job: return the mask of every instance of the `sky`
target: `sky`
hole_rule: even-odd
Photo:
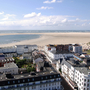
[[[90,30],[90,0],[0,0],[0,30]]]

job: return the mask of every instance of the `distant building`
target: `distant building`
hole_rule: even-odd
[[[23,54],[28,52],[32,52],[33,50],[38,48],[37,45],[16,45],[17,49],[16,53],[17,51],[17,54]]]
[[[6,54],[10,53],[14,53],[21,54],[33,51],[33,50],[38,48],[37,45],[15,45],[17,46],[7,47],[1,47],[0,49],[0,53],[5,53]],[[16,54],[14,54],[14,55],[15,55]]]
[[[73,51],[75,53],[83,54],[82,53],[82,46],[78,45],[80,44],[76,44],[72,46],[73,48],[72,52]]]
[[[2,53],[0,53],[0,67],[3,67],[5,63],[9,63],[14,62],[14,59],[11,57],[4,57],[6,56]]]
[[[0,73],[9,73],[14,74],[18,74],[18,67],[13,61],[12,63],[8,63],[4,64],[4,67],[0,67]]]
[[[0,53],[15,53],[17,48],[15,47],[17,46],[14,46],[10,47],[1,47],[0,49]]]

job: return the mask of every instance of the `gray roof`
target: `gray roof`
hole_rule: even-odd
[[[15,45],[18,47],[24,47],[22,46],[27,47],[25,46],[29,47],[33,47],[38,45]]]
[[[13,80],[16,79],[28,78],[40,76],[44,76],[56,74],[59,74],[54,68],[50,67],[46,67],[46,70],[41,72],[34,72],[37,74],[33,76],[34,75],[30,75],[30,73],[22,74],[12,75],[14,76]],[[5,78],[1,79],[0,77],[0,82],[1,81],[11,80],[8,78],[7,79]],[[2,75],[0,75],[1,78]]]
[[[87,68],[89,67],[85,67],[85,66],[80,64],[78,65],[75,64],[74,66],[73,60],[71,61],[72,60],[67,60],[67,61],[64,59],[61,64],[61,65],[65,64],[68,68],[72,68],[70,67],[72,66],[81,73],[85,73],[83,74],[88,75],[90,73],[90,69]]]
[[[36,60],[35,58],[35,63],[42,62],[43,62],[43,59],[41,58],[37,58]]]
[[[67,68],[71,68],[71,64],[69,63],[68,63],[64,58],[61,64],[61,65],[65,64],[65,65],[69,67]]]
[[[89,69],[86,67],[75,67],[75,69],[80,71],[80,73],[85,73],[83,74],[88,75],[90,73],[90,69]]]
[[[4,67],[17,67],[17,66],[13,61],[12,63],[8,63],[4,64]]]

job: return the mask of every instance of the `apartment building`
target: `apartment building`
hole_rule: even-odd
[[[38,48],[37,45],[16,45],[17,49],[16,53],[17,51],[17,54],[22,54],[33,51],[33,50]]]
[[[10,52],[15,53],[17,48],[16,46],[15,46],[11,46],[13,47],[1,47],[0,49],[0,53],[12,53]]]
[[[82,53],[82,46],[78,45],[80,44],[76,44],[72,46],[73,48],[72,52],[73,51],[75,53],[83,54]]]
[[[0,90],[6,89],[9,90],[13,90],[11,89],[15,90],[19,89],[17,90],[63,90],[63,88],[61,84],[61,79],[60,74],[56,72],[53,68],[49,67],[51,68],[46,68],[46,70],[41,72],[33,72],[24,74],[10,75],[11,74],[7,75],[9,74],[3,75],[3,73],[0,77]]]
[[[2,53],[0,53],[0,67],[3,67],[5,63],[9,63],[14,62],[14,59],[11,57],[4,57],[6,56]]]
[[[17,46],[7,47],[1,47],[0,49],[0,53],[6,53],[4,54],[12,53],[23,54],[24,53],[33,51],[33,50],[38,48],[37,45],[15,45]]]
[[[0,72],[1,74],[5,73],[18,74],[18,67],[13,61],[12,63],[8,63],[4,64],[4,67],[0,67]]]
[[[70,60],[63,60],[61,65],[61,69],[62,73],[63,76],[66,80],[71,86],[73,89],[78,90],[90,90],[90,69],[83,63],[81,63],[78,61],[72,59]]]

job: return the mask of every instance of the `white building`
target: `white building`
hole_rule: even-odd
[[[21,54],[33,51],[33,50],[38,48],[37,45],[16,45],[17,49],[16,53],[17,51],[17,54]]]
[[[16,52],[16,46],[11,46],[13,47],[4,47],[0,48],[0,53],[11,53],[12,51],[12,53]]]
[[[5,89],[10,90],[14,89],[12,90],[63,90],[63,88],[61,84],[61,79],[60,74],[55,71],[54,69],[54,72],[51,68],[47,68],[47,70],[43,72],[34,73],[34,75],[30,73],[28,74],[23,74],[13,75],[14,78],[9,79],[3,78],[3,76],[0,77],[0,90]]]
[[[75,61],[74,64],[72,61],[66,60],[68,61],[63,60],[61,68],[62,74],[67,81],[71,86],[71,87],[75,89],[75,88],[79,88],[75,90],[90,90],[90,70],[86,67],[82,66],[78,67],[79,66],[75,65]]]
[[[73,52],[76,53],[82,54],[82,46],[78,45],[73,45]]]
[[[18,67],[13,61],[12,63],[8,63],[4,64],[4,67],[0,67],[0,73],[9,73],[14,74],[18,74]]]

